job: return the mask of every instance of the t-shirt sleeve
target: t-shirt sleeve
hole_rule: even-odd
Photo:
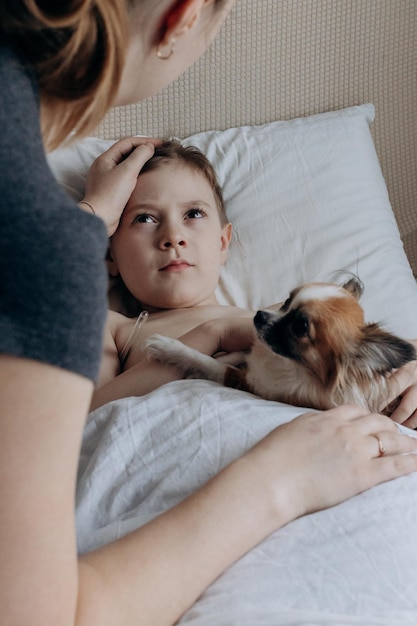
[[[107,244],[106,228],[101,220],[79,209],[72,199],[59,187],[50,170],[45,156],[39,129],[38,99],[34,83],[12,56],[0,52],[0,128],[0,236],[0,352],[36,360],[78,373],[93,380],[97,378],[102,348],[102,336],[107,307],[107,274],[104,260]]]

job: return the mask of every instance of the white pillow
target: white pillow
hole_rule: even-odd
[[[225,197],[227,214],[234,227],[234,234],[227,262],[223,269],[217,295],[220,303],[237,305],[255,310],[285,299],[291,289],[305,281],[340,279],[336,272],[349,271],[358,275],[366,287],[361,301],[368,321],[382,322],[385,327],[407,338],[417,338],[417,287],[403,248],[368,125],[375,117],[372,103],[289,121],[278,121],[259,126],[251,126],[199,133],[185,139],[184,144],[197,146],[207,155],[216,169]],[[50,156],[50,163],[57,177],[77,200],[82,196],[86,171],[92,160],[113,142],[87,138],[74,147],[58,150]]]

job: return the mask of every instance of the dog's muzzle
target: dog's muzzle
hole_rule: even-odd
[[[301,329],[302,320],[297,315],[291,314],[285,314],[274,312],[259,310],[254,317],[254,323],[257,333],[258,338],[274,352],[282,356],[295,360],[299,360],[299,354],[297,348],[297,340],[304,334],[305,330],[304,325]]]
[[[279,321],[283,318],[275,313],[267,311],[258,310],[254,318],[254,325],[256,329],[258,338],[271,349],[279,354],[282,353],[281,339],[282,331],[282,326]]]
[[[269,312],[261,310],[258,310],[254,318],[254,324],[257,331],[261,331],[264,330],[273,317],[273,314]]]

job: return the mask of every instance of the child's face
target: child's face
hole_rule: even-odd
[[[112,238],[110,270],[113,275],[119,274],[130,292],[147,310],[182,308],[216,303],[214,292],[218,282],[221,265],[225,262],[231,235],[231,225],[222,226],[212,189],[203,174],[181,163],[167,162],[140,176],[135,189],[123,213],[118,229]]]

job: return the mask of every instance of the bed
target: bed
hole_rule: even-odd
[[[116,139],[133,133],[176,137],[203,150],[214,164],[224,191],[227,213],[234,226],[234,237],[217,293],[219,301],[256,309],[286,298],[291,288],[307,280],[338,280],[347,272],[355,272],[366,286],[362,301],[368,321],[376,321],[405,338],[417,338],[417,210],[417,140],[414,122],[417,103],[416,47],[417,7],[414,0],[303,0],[293,1],[240,0],[216,40],[201,60],[173,85],[143,104],[112,110],[94,136],[52,154],[49,162],[59,181],[78,200],[82,196],[86,172],[92,160]],[[354,625],[415,626],[417,622],[417,542],[415,532],[417,513],[417,473],[376,487],[328,510],[301,518],[277,531],[233,565],[210,586],[178,622],[195,626],[267,626]],[[142,398],[125,398],[106,405],[89,415],[84,433],[77,488],[77,532],[80,553],[91,550],[143,524],[183,499],[275,427],[306,411],[202,380],[173,382]]]

